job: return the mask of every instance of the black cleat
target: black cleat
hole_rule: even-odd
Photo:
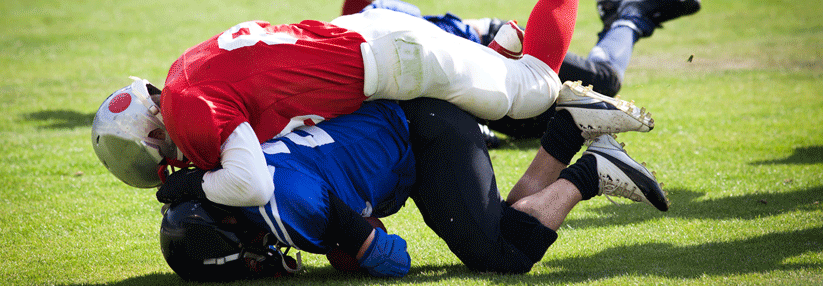
[[[597,0],[596,5],[597,10],[599,14],[601,20],[604,26],[602,31],[598,34],[600,38],[610,29],[613,23],[618,17],[617,13],[621,0]]]
[[[655,27],[660,27],[662,23],[676,18],[693,14],[699,11],[701,5],[700,0],[622,0],[617,10],[617,19],[612,24],[613,26],[624,24],[631,27],[640,33],[641,37],[647,37],[651,35]]]
[[[609,196],[621,197],[651,205],[661,211],[668,211],[670,204],[666,192],[662,190],[662,186],[657,181],[655,174],[647,169],[644,163],[638,163],[627,154],[623,148],[623,144],[616,141],[613,135],[605,134],[592,140],[584,155],[592,155],[596,158],[597,170],[599,178],[599,195],[603,195],[616,204]]]
[[[700,0],[667,0],[669,1],[664,1],[660,8],[653,10],[651,14],[646,15],[658,26],[665,22],[676,18],[693,14],[699,11],[701,7],[701,3]]]

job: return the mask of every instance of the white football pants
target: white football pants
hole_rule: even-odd
[[[545,63],[527,54],[520,60],[508,59],[489,48],[446,32],[424,19],[385,9],[373,9],[366,12],[339,17],[330,23],[359,33],[368,41],[361,45],[365,68],[364,94],[371,100],[382,99],[405,100],[420,97],[427,97],[445,100],[480,118],[494,120],[507,115],[516,119],[534,117],[548,109],[556,100],[561,84],[557,74]]]

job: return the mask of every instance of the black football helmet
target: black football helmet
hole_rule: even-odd
[[[282,252],[277,243],[269,244],[267,233],[247,223],[243,223],[241,218],[235,216],[236,208],[217,205],[206,201],[192,200],[164,207],[160,233],[160,244],[165,260],[175,273],[185,280],[206,281],[224,281],[264,277],[275,277],[292,274],[300,270],[302,263],[298,252],[296,260]]]

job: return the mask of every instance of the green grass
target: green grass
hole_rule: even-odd
[[[621,94],[647,108],[655,115],[656,127],[651,133],[620,135],[629,153],[652,168],[670,193],[673,208],[664,214],[642,204],[613,205],[600,197],[579,204],[559,231],[560,239],[527,275],[480,274],[468,271],[422,221],[412,202],[396,216],[385,220],[389,230],[407,238],[413,263],[410,275],[400,280],[386,280],[340,274],[332,269],[321,255],[303,255],[308,269],[296,278],[237,282],[230,285],[303,284],[417,284],[440,285],[511,284],[622,284],[823,285],[823,61],[823,23],[815,0],[711,0],[698,15],[674,21],[638,43]],[[330,1],[318,8],[308,8],[305,1],[86,1],[3,1],[0,5],[0,106],[0,248],[0,285],[84,285],[88,284],[151,285],[185,284],[166,265],[158,248],[159,208],[152,191],[129,188],[112,177],[92,153],[89,128],[97,107],[109,93],[129,83],[127,76],[137,75],[162,85],[168,67],[185,49],[243,20],[261,19],[284,24],[305,19],[331,20],[340,10],[341,1]],[[414,1],[426,13],[452,11],[467,18],[492,16],[525,20],[534,1],[461,1]],[[505,148],[492,151],[500,189],[505,194],[527,167],[538,145],[533,141],[505,140]],[[591,0],[582,2],[571,51],[585,56],[601,26]]]

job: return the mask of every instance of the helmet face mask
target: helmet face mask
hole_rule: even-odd
[[[157,104],[153,101],[149,89],[159,94],[158,89],[145,80],[134,77],[133,83],[113,93],[105,100],[96,113],[92,127],[92,144],[96,154],[109,171],[122,181],[131,186],[142,188],[149,188],[158,186],[162,183],[157,172],[159,165],[164,158],[178,158],[178,150],[166,132]]]

